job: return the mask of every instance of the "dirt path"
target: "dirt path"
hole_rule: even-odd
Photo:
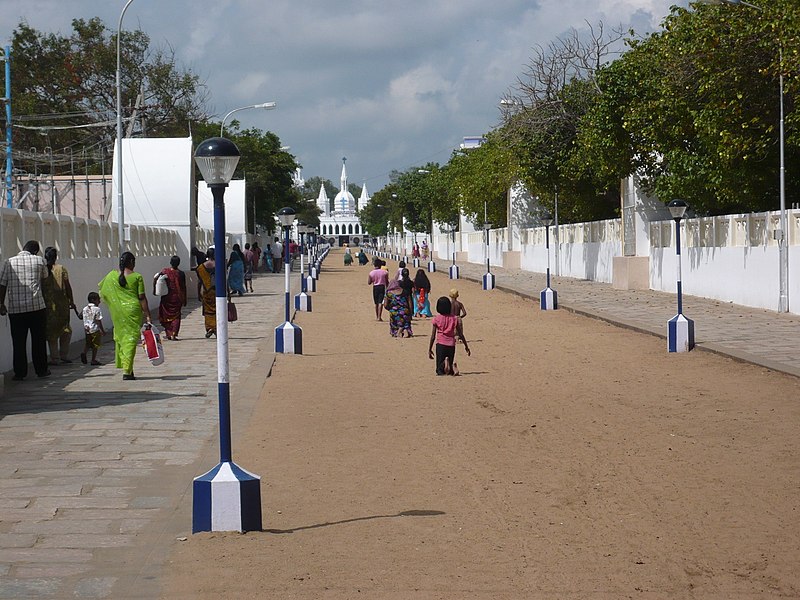
[[[463,377],[436,377],[426,351],[431,325],[419,321],[412,340],[391,339],[387,324],[374,321],[366,268],[343,268],[336,254],[329,257],[314,298],[314,312],[297,315],[304,332],[305,356],[280,355],[247,431],[235,435],[235,461],[261,475],[265,532],[198,534],[174,548],[165,598],[435,598],[460,599],[567,598],[747,598],[800,596],[800,459],[797,436],[800,407],[800,380],[704,353],[668,355],[661,340],[560,311],[542,312],[530,301],[463,281],[457,283],[469,314],[464,327],[473,351],[471,359],[458,350]],[[444,273],[432,275],[434,300],[453,286]]]

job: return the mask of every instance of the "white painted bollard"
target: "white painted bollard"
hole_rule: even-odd
[[[449,277],[452,281],[453,280],[459,279],[459,267],[454,264],[449,267]]]
[[[436,272],[436,265],[435,261],[432,260],[428,262],[428,272],[432,273]]]
[[[495,289],[495,278],[494,273],[488,272],[483,275],[482,280],[482,290],[491,290]]]

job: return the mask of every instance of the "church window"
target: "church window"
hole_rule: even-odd
[[[335,233],[338,235],[340,233],[339,230],[339,226],[338,223],[335,227]]]
[[[351,223],[349,226],[348,224],[348,232],[349,234],[353,234],[353,227]]]

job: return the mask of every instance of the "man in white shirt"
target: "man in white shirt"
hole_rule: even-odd
[[[46,306],[42,290],[42,282],[49,274],[44,258],[39,255],[40,247],[38,241],[30,240],[24,244],[21,253],[7,259],[0,270],[0,315],[8,315],[12,339],[14,380],[21,381],[26,377],[28,372],[27,339],[30,331],[31,339],[32,361],[38,377],[47,377],[50,373],[47,364],[46,319]]]
[[[273,273],[280,273],[281,269],[283,246],[280,241],[278,237],[274,237],[274,242],[271,248],[273,259]]]

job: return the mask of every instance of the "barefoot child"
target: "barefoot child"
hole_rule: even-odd
[[[432,319],[432,329],[428,354],[430,359],[434,359],[433,346],[436,341],[436,375],[460,375],[455,360],[456,334],[463,340],[464,348],[468,356],[471,354],[468,344],[463,334],[459,317],[451,314],[451,303],[449,298],[443,296],[437,300],[436,309],[438,314]]]
[[[101,338],[105,333],[102,322],[102,314],[99,306],[101,301],[99,294],[95,292],[90,292],[87,297],[88,305],[82,309],[82,317],[84,322],[85,340],[85,345],[80,357],[83,364],[87,364],[87,353],[91,347],[92,352],[91,361],[92,366],[102,364],[96,360],[98,350],[101,344]]]
[[[448,293],[451,303],[451,309],[450,314],[458,317],[459,323],[461,326],[463,334],[463,319],[467,314],[463,304],[458,300],[459,294],[458,290],[456,288],[452,288]],[[457,341],[461,343],[461,337],[457,335]]]

